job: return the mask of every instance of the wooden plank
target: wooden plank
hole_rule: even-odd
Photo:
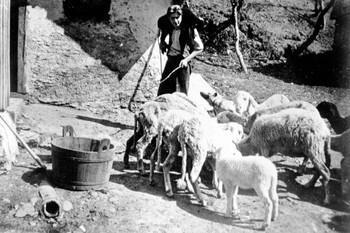
[[[25,43],[26,37],[26,27],[27,1],[25,0],[24,2],[25,4],[20,6],[19,8],[18,29],[18,62],[17,79],[18,83],[17,84],[17,92],[22,93],[28,93],[27,82],[27,74],[26,69],[29,69],[26,65],[26,54],[27,56]]]
[[[9,105],[10,93],[10,0],[1,0],[0,3],[0,61],[0,111],[4,111]]]

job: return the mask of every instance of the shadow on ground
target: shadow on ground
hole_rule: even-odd
[[[292,82],[296,84],[303,85],[318,86],[337,87],[350,88],[348,75],[349,73],[349,64],[343,59],[341,54],[338,54],[332,51],[329,51],[324,53],[303,55],[295,59],[289,59],[286,63],[270,64],[253,68],[254,71],[259,72],[265,75],[268,75],[286,82]]]

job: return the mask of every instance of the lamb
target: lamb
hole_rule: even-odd
[[[142,176],[145,174],[143,163],[144,152],[147,146],[151,144],[152,140],[157,136],[157,131],[159,119],[166,112],[171,109],[175,109],[184,110],[189,112],[207,115],[209,114],[203,109],[199,107],[184,94],[175,92],[171,94],[166,94],[159,96],[154,100],[148,102],[141,106],[141,107],[134,115],[135,120],[134,135],[129,138],[126,143],[126,147],[124,155],[124,168],[130,168],[129,163],[129,155],[132,150],[136,150],[137,164],[137,168]]]
[[[329,122],[336,134],[340,134],[350,128],[350,115],[345,117],[341,116],[335,104],[325,101],[320,102],[316,107],[319,112],[322,118],[326,118]]]
[[[271,114],[266,114],[262,115],[256,119],[248,136],[244,138],[238,143],[238,147],[242,154],[247,154],[258,153],[266,157],[271,156],[275,153],[279,152],[286,155],[297,156],[301,156],[309,158],[313,164],[317,172],[309,182],[304,187],[313,187],[320,175],[322,175],[325,193],[324,204],[329,203],[329,193],[328,184],[330,177],[330,172],[328,168],[330,164],[330,132],[324,120],[316,114],[312,114],[310,111],[303,109],[286,109],[279,112]],[[326,166],[321,159],[325,156],[326,160]]]
[[[192,168],[190,172],[190,181],[194,189],[195,194],[199,202],[204,206],[206,205],[198,185],[199,174],[206,159],[215,159],[218,148],[223,147],[232,148],[233,153],[237,152],[235,145],[232,140],[232,134],[231,130],[224,130],[217,126],[219,125],[203,118],[194,117],[189,120],[184,121],[179,128],[177,137],[180,144],[183,155],[182,162],[182,176],[178,183],[178,188],[183,188],[185,184],[184,180],[186,172],[187,153],[189,152],[192,158]],[[164,163],[163,168],[166,192],[168,196],[173,196],[170,180],[169,171],[174,158],[174,157],[169,150],[169,155]],[[239,137],[236,141],[240,140],[243,135],[243,130],[241,125],[234,123],[232,126],[233,128],[238,127],[238,131],[240,132]],[[221,194],[220,186],[217,186],[218,190],[218,195]],[[214,178],[216,173],[214,169]]]
[[[245,189],[249,189],[253,188],[265,205],[265,218],[262,227],[263,230],[270,226],[271,220],[274,221],[277,217],[278,213],[277,176],[277,170],[274,164],[268,158],[257,156],[247,156],[243,157],[239,152],[232,156],[232,152],[223,147],[222,146],[217,154],[217,175],[219,180],[223,183],[226,190],[227,200],[227,207],[225,217],[231,217],[232,212],[237,210],[237,201],[238,187]]]

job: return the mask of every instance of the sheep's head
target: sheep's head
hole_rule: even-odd
[[[317,107],[316,107],[320,114],[322,118],[331,119],[337,117],[339,117],[339,113],[337,108],[335,104],[325,101],[324,101],[319,104],[318,103]]]
[[[233,101],[235,104],[237,113],[244,116],[249,116],[253,114],[258,106],[258,104],[253,97],[252,95],[245,91],[239,91],[234,97]]]
[[[200,94],[202,97],[203,98],[212,106],[213,106],[215,102],[222,98],[221,95],[220,95],[216,92],[213,93],[203,92],[201,90]]]

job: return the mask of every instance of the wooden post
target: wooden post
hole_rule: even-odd
[[[10,93],[10,13],[10,9],[11,0],[0,0],[0,111],[4,111],[9,105]]]

